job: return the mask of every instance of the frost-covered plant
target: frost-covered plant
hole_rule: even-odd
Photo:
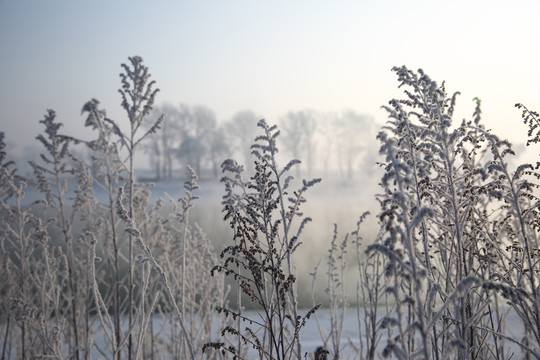
[[[263,131],[263,135],[258,136],[252,146],[255,169],[255,174],[249,181],[242,178],[243,167],[232,160],[225,161],[222,166],[225,175],[222,180],[225,184],[226,192],[223,200],[225,219],[229,221],[234,234],[234,244],[227,246],[221,253],[222,263],[213,267],[212,274],[222,273],[235,279],[239,288],[250,300],[257,310],[258,318],[248,318],[243,312],[242,304],[238,303],[237,309],[219,307],[218,311],[238,321],[222,329],[222,336],[229,334],[239,338],[236,345],[219,342],[208,343],[205,347],[219,349],[224,353],[229,352],[239,359],[250,356],[242,351],[242,344],[248,345],[254,349],[260,358],[275,359],[302,358],[300,330],[318,306],[314,307],[303,316],[299,315],[297,301],[296,278],[293,260],[293,254],[301,244],[299,237],[305,225],[311,220],[300,212],[300,206],[305,202],[304,193],[320,179],[302,182],[302,186],[298,190],[291,189],[293,178],[289,173],[290,169],[300,161],[292,160],[282,169],[276,163],[277,148],[276,143],[279,132],[276,126],[269,126],[263,119],[257,124]]]
[[[343,348],[342,342],[342,335],[344,324],[345,313],[348,306],[348,301],[345,288],[346,279],[345,274],[348,264],[346,258],[349,239],[349,234],[345,235],[342,241],[338,243],[338,233],[337,224],[334,224],[334,233],[328,250],[326,278],[327,280],[325,292],[328,299],[330,322],[329,326],[326,327],[322,325],[317,312],[314,314],[317,324],[322,343],[323,348],[327,350],[332,358],[339,358]],[[316,286],[315,288],[316,279],[318,274],[319,262],[311,275],[313,276],[312,289],[312,304],[316,306],[315,300]]]
[[[358,335],[359,345],[355,346],[353,339],[349,339],[349,343],[359,357],[363,359],[375,359],[377,349],[383,336],[384,329],[380,329],[383,319],[381,315],[380,307],[387,306],[387,298],[385,290],[387,288],[389,279],[384,276],[384,266],[383,255],[377,252],[373,253],[366,257],[363,256],[363,248],[364,242],[360,229],[361,225],[365,220],[369,213],[364,213],[358,221],[356,230],[351,233],[352,238],[352,242],[355,246],[356,263],[358,274],[356,293],[356,308],[358,328]]]
[[[134,242],[142,252],[136,257],[141,268],[140,277],[141,283],[134,321],[130,327],[129,336],[137,325],[138,337],[138,341],[135,353],[132,355],[136,358],[141,358],[142,344],[148,325],[154,311],[158,298],[158,294],[152,294],[152,302],[147,307],[146,296],[150,279],[150,271],[154,269],[161,284],[166,298],[171,304],[176,323],[180,328],[183,336],[182,340],[185,344],[185,357],[192,359],[195,358],[192,344],[189,337],[182,314],[175,297],[167,275],[154,256],[152,251],[146,243],[142,233],[125,207],[123,203],[123,190],[120,190],[117,205],[118,214],[121,220],[127,224],[126,231],[133,237]]]
[[[85,126],[97,131],[97,139],[85,142],[91,151],[93,181],[96,186],[104,191],[107,196],[107,204],[96,203],[95,205],[99,210],[94,210],[96,219],[92,227],[87,230],[92,232],[96,239],[100,239],[100,246],[102,250],[103,264],[108,275],[104,280],[108,284],[113,284],[108,289],[108,293],[104,298],[112,298],[112,305],[108,305],[112,312],[114,323],[114,330],[115,340],[112,345],[115,349],[122,340],[121,316],[125,311],[125,306],[122,306],[121,293],[121,285],[124,279],[121,273],[121,246],[122,234],[118,228],[118,218],[116,214],[116,201],[118,188],[126,178],[126,170],[119,158],[117,143],[110,121],[106,120],[106,111],[99,108],[99,101],[93,98],[83,106],[82,113],[87,115]],[[120,354],[113,351],[118,359]]]
[[[51,216],[47,221],[47,226],[50,230],[58,233],[66,256],[67,276],[66,280],[67,293],[63,292],[62,300],[68,310],[70,331],[65,333],[70,346],[70,351],[77,360],[80,356],[80,351],[87,352],[86,344],[89,336],[88,303],[82,300],[87,298],[88,290],[88,282],[77,280],[86,278],[86,269],[88,265],[84,263],[83,248],[78,237],[74,232],[74,225],[78,216],[84,211],[92,190],[92,182],[88,179],[89,173],[85,164],[75,157],[71,151],[71,147],[75,142],[73,138],[60,133],[61,123],[56,121],[56,113],[49,109],[43,120],[39,121],[45,126],[45,134],[40,134],[37,138],[42,144],[46,151],[40,155],[41,162],[30,162],[36,178],[36,187],[45,197],[45,209],[51,212]],[[69,194],[68,183],[71,179],[78,183],[77,189],[73,189],[75,197]]]
[[[207,274],[218,259],[202,229],[189,223],[189,212],[196,197],[191,193],[198,188],[195,174],[191,170],[185,185],[187,192],[172,209],[165,209],[161,200],[149,211],[148,201],[149,191],[135,183],[133,161],[136,150],[141,141],[159,129],[162,119],[154,123],[140,137],[138,132],[154,101],[156,92],[141,58],[130,58],[131,66],[123,65],[121,96],[130,121],[130,129],[125,132],[99,108],[99,102],[93,99],[84,105],[83,112],[87,116],[85,125],[97,131],[97,139],[85,141],[61,134],[54,110],[49,110],[41,123],[45,125],[45,133],[37,138],[46,149],[40,160],[32,163],[37,181],[20,178],[5,152],[4,134],[0,132],[0,183],[1,209],[0,254],[2,261],[1,294],[2,358],[53,357],[88,358],[94,350],[106,358],[145,358],[150,357],[199,358],[203,343],[209,341],[218,314],[213,310],[216,305],[223,305],[226,294],[221,275],[213,278]],[[82,142],[92,151],[92,165],[88,166],[73,155],[72,147]],[[24,206],[24,189],[28,182],[37,187],[44,199]],[[152,331],[156,313],[168,319],[155,337]],[[98,202],[93,193],[94,186],[100,187],[108,197],[105,203]],[[156,257],[150,247],[156,247]],[[164,335],[170,329],[173,336]]]
[[[538,275],[540,273],[539,254],[540,241],[538,237],[539,227],[539,208],[540,201],[538,194],[539,183],[538,162],[536,166],[526,163],[519,165],[513,172],[510,167],[508,158],[514,154],[510,144],[494,135],[488,133],[487,137],[491,145],[491,152],[493,159],[488,167],[494,197],[500,200],[499,216],[497,225],[490,234],[493,240],[499,245],[497,253],[499,260],[493,274],[493,282],[484,284],[485,287],[497,291],[508,303],[519,316],[523,325],[524,337],[520,339],[512,339],[527,353],[540,359],[540,291]],[[538,114],[517,103],[516,107],[522,109],[522,117],[524,122],[529,128],[527,145],[539,143],[538,128]]]
[[[488,336],[499,339],[501,316],[496,316],[491,304],[489,287],[481,286],[484,281],[491,281],[497,246],[487,231],[490,227],[490,204],[495,188],[488,178],[488,167],[491,163],[486,154],[493,145],[487,138],[489,134],[480,123],[480,109],[478,100],[473,121],[456,126],[452,122],[456,96],[447,97],[444,85],[440,86],[420,70],[416,74],[405,67],[395,68],[401,86],[405,87],[406,100],[390,100],[388,126],[379,135],[382,145],[381,152],[385,157],[384,165],[385,173],[381,182],[384,193],[379,196],[382,210],[380,215],[382,240],[368,247],[368,253],[379,252],[386,257],[386,274],[394,282],[386,290],[393,299],[393,309],[382,324],[394,332],[383,352],[401,358],[417,357],[438,359],[456,356],[463,358],[479,358],[500,357],[504,348],[497,346],[494,350],[487,345]],[[480,316],[486,312],[491,316]]]
[[[95,347],[104,357],[119,358],[123,354],[133,358],[161,357],[184,358],[199,358],[203,343],[209,341],[217,316],[213,308],[218,304],[222,305],[226,296],[222,277],[211,278],[208,274],[217,258],[206,235],[198,226],[190,224],[189,213],[197,197],[192,193],[198,189],[196,174],[189,167],[188,178],[185,184],[186,195],[166,207],[161,199],[149,210],[148,199],[149,191],[136,184],[133,172],[133,159],[136,149],[143,139],[158,131],[162,121],[162,116],[155,123],[144,126],[150,129],[138,138],[136,134],[154,100],[155,92],[151,90],[153,81],[142,86],[148,80],[147,69],[140,65],[141,58],[130,58],[134,71],[124,65],[126,73],[122,78],[123,105],[128,113],[131,126],[130,132],[124,134],[113,120],[107,118],[105,111],[99,108],[99,102],[94,99],[85,104],[82,112],[87,114],[86,125],[98,131],[98,139],[85,142],[93,152],[94,174],[95,182],[108,196],[108,203],[94,215],[97,219],[93,228],[88,228],[85,237],[90,248],[89,254],[91,266],[93,297],[106,342]],[[127,331],[123,333],[121,319],[127,313],[132,313],[127,322]],[[133,294],[129,295],[130,277],[133,277]],[[126,278],[121,267],[126,265],[128,269]],[[121,246],[128,234],[128,246]],[[161,315],[162,320],[158,320],[154,315]],[[128,106],[130,101],[136,105]],[[140,110],[133,110],[137,105]]]
[[[18,175],[14,162],[8,161],[5,150],[4,133],[0,132],[0,195],[1,199],[0,234],[0,253],[2,264],[2,275],[0,279],[0,320],[2,325],[1,358],[26,358],[37,356],[62,357],[64,340],[62,333],[67,314],[64,310],[65,298],[62,293],[62,286],[66,276],[66,258],[63,252],[52,245],[45,223],[35,213],[41,202],[34,202],[28,205],[22,205],[28,180]]]
[[[212,332],[216,328],[219,316],[215,311],[215,306],[225,306],[226,291],[223,276],[210,277],[208,273],[218,260],[217,254],[213,248],[210,240],[199,226],[190,222],[189,217],[190,212],[198,198],[194,193],[200,187],[197,183],[197,174],[188,166],[187,179],[184,184],[185,195],[176,201],[171,201],[170,207],[159,200],[152,212],[157,212],[161,214],[149,228],[148,243],[153,250],[157,260],[167,274],[174,299],[178,299],[179,309],[187,331],[189,341],[197,358],[202,356],[202,346],[211,339]],[[168,315],[174,312],[173,303],[169,300],[165,299],[156,305],[157,313],[162,315],[167,326],[162,326],[163,338],[170,340],[165,348],[164,356],[169,356],[175,358],[185,358],[189,356],[183,334],[178,327],[176,319]],[[158,282],[154,282],[154,290],[148,293],[153,294],[159,291]]]
[[[325,326],[321,323],[317,311],[315,314],[322,345],[319,350],[327,354],[333,359],[341,359],[346,353],[360,359],[375,359],[377,355],[377,350],[385,332],[381,327],[383,319],[382,315],[387,297],[385,291],[388,285],[388,279],[384,275],[384,266],[383,255],[378,252],[374,252],[366,257],[364,253],[364,242],[360,229],[370,212],[366,212],[359,219],[355,230],[347,235],[338,244],[337,235],[337,226],[334,227],[334,234],[328,251],[326,276],[327,284],[325,291],[328,301],[329,323]],[[348,293],[346,292],[345,285],[350,282],[351,267],[357,271],[355,304],[356,308],[357,332],[357,337],[343,338],[343,333],[346,329],[344,322],[350,305]],[[312,289],[312,300],[315,305],[316,281],[318,274],[319,263],[312,274],[313,278]],[[351,245],[354,245],[354,260],[350,265],[347,256]],[[319,353],[315,352],[315,359]]]

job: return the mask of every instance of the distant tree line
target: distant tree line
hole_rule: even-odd
[[[181,104],[177,106],[164,104],[155,107],[151,115],[155,120],[164,113],[163,131],[150,138],[146,143],[145,147],[156,180],[170,179],[190,166],[199,174],[206,177],[218,178],[221,164],[226,158],[236,157],[248,165],[251,152],[250,147],[257,133],[257,122],[263,117],[250,110],[240,111],[226,121],[218,122],[213,110],[205,106]],[[352,179],[355,171],[360,170],[369,176],[373,175],[378,148],[373,140],[377,131],[373,117],[348,110],[340,112],[322,112],[309,110],[287,112],[279,121],[281,132],[280,140],[286,156],[301,160],[302,164],[296,168],[296,175],[300,177],[302,172],[311,177],[315,171],[320,171],[327,176],[330,170],[337,171],[341,179]],[[250,173],[254,171],[249,166],[246,170]]]

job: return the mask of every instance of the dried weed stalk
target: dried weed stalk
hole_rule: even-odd
[[[288,172],[300,161],[294,159],[283,168],[278,167],[276,160],[277,148],[276,143],[279,133],[276,126],[270,126],[262,119],[257,125],[263,130],[263,135],[258,136],[252,146],[255,169],[255,174],[249,181],[242,178],[243,167],[231,160],[225,161],[222,166],[225,175],[222,180],[225,185],[226,193],[223,200],[225,219],[229,221],[234,233],[234,244],[227,246],[221,253],[222,263],[213,268],[212,275],[222,273],[235,279],[239,290],[249,298],[257,310],[258,318],[247,318],[240,302],[235,310],[219,306],[218,311],[238,321],[221,330],[222,337],[228,334],[238,337],[238,343],[234,345],[223,342],[207,343],[206,348],[222,349],[223,353],[229,352],[237,358],[247,358],[250,354],[242,352],[242,344],[247,345],[255,350],[260,358],[271,359],[302,358],[300,330],[305,324],[307,319],[317,310],[318,305],[311,309],[303,316],[299,315],[296,288],[296,277],[293,262],[293,254],[301,244],[300,236],[304,227],[311,219],[303,216],[299,207],[305,202],[304,193],[321,179],[304,181],[298,190],[291,189],[293,178]]]

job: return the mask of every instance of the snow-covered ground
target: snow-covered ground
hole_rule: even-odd
[[[366,349],[361,347],[361,341],[364,341],[360,331],[364,332],[366,329],[358,324],[357,308],[348,308],[344,315],[339,343],[333,345],[330,339],[326,344],[327,348],[333,350],[337,347],[340,349],[340,359],[359,359],[358,351],[365,355]],[[313,353],[316,349],[324,344],[323,338],[329,339],[327,336],[331,328],[331,314],[329,309],[320,308],[315,315],[309,319],[306,325],[301,331],[301,340],[303,353]],[[514,312],[509,312],[507,319],[507,334],[517,339],[520,339],[522,332],[519,319]],[[522,358],[523,354],[517,345],[507,341],[505,351],[508,358]],[[381,352],[385,346],[387,341],[385,336],[381,334],[377,347],[377,353],[376,358],[382,358]],[[155,333],[159,333],[160,322],[163,325],[163,319],[159,316],[154,316],[154,323]],[[258,319],[258,315],[254,310],[244,312],[245,316],[251,319]],[[98,333],[96,340],[96,345],[103,348],[104,344],[104,337]],[[94,349],[93,354],[93,358],[100,358],[100,353]],[[257,358],[257,353],[252,350],[251,356],[253,359]],[[378,315],[380,317],[384,316],[384,312],[382,308]],[[301,310],[300,313],[305,314],[308,310]],[[362,317],[363,309],[360,307],[360,313]],[[217,336],[211,340],[220,340]],[[166,330],[161,333],[167,334]]]

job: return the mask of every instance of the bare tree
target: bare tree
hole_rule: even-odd
[[[351,110],[345,110],[339,117],[334,120],[333,125],[335,128],[337,138],[336,145],[336,153],[341,176],[350,180],[353,178],[353,172],[357,165],[358,157],[364,152],[368,150],[372,146],[368,146],[372,141],[370,137],[374,122],[372,117],[363,114],[359,114]],[[344,173],[346,170],[346,176]]]
[[[189,162],[185,165],[193,166],[197,174],[201,174],[204,158],[209,152],[212,131],[216,126],[216,118],[214,112],[210,108],[200,105],[190,106],[181,104],[179,114],[179,122],[184,130],[182,140],[178,149],[177,156]]]
[[[185,124],[178,108],[170,104],[165,104],[155,107],[150,115],[152,119],[157,120],[163,113],[165,116],[163,123],[163,131],[151,136],[146,147],[146,151],[150,156],[150,161],[154,168],[155,172],[155,177],[157,180],[164,179],[172,179],[174,172],[174,162],[176,152],[185,132]]]
[[[315,147],[314,135],[317,127],[316,114],[310,110],[304,110],[296,112],[288,112],[286,116],[281,121],[282,137],[282,141],[285,147],[295,159],[304,160],[307,166],[308,175],[311,176],[313,166]],[[300,167],[296,167],[296,174],[298,178],[300,175]]]
[[[204,145],[200,140],[195,137],[191,136],[187,136],[182,142],[178,150],[178,156],[183,160],[190,166],[194,166],[197,170],[197,172],[200,172],[201,166],[201,158],[206,154],[206,149]]]
[[[247,110],[236,113],[225,125],[226,132],[230,139],[232,148],[236,153],[240,154],[244,164],[246,164],[248,172],[252,172],[253,168],[249,160],[251,157],[251,145],[257,133],[257,123],[260,118],[253,111]]]
[[[209,160],[211,164],[212,169],[212,173],[215,179],[219,178],[220,172],[220,167],[222,162],[231,156],[231,150],[228,138],[227,138],[225,133],[224,126],[222,125],[217,128],[211,131],[209,135],[209,148],[208,154]]]
[[[320,159],[322,159],[324,172],[324,177],[328,179],[328,170],[332,159],[332,155],[335,153],[335,149],[337,140],[336,131],[334,124],[338,116],[336,112],[326,112],[321,114],[320,113],[317,129],[318,133],[322,135],[323,141],[324,150],[320,152]]]

